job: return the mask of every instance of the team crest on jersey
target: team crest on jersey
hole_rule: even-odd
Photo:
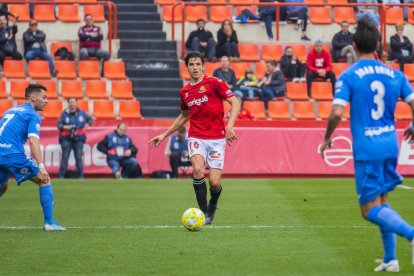
[[[205,86],[201,86],[199,89],[199,93],[203,93],[207,91],[206,90]]]
[[[187,98],[189,96],[189,92],[186,92],[185,94],[185,98]]]

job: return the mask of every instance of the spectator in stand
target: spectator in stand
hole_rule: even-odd
[[[268,101],[274,100],[278,97],[284,97],[286,93],[286,82],[283,75],[282,71],[278,68],[276,60],[267,60],[266,63],[266,68],[267,70],[264,78],[260,81],[258,85],[262,87],[263,94],[262,92],[260,99],[263,100],[266,111],[268,108]]]
[[[42,60],[47,60],[49,64],[49,69],[52,76],[54,77],[58,74],[58,70],[55,70],[53,58],[47,53],[46,43],[45,45],[46,34],[42,31],[38,29],[38,22],[35,20],[30,20],[29,27],[23,35],[24,46],[24,50],[25,56],[27,61],[33,60],[39,58]]]
[[[294,54],[293,50],[291,46],[286,46],[285,51],[280,60],[280,65],[284,76],[288,78],[292,79],[293,82],[304,82],[307,80],[304,77],[306,69],[306,63],[302,61],[299,61],[299,60]]]
[[[216,43],[211,32],[205,30],[206,22],[202,19],[196,20],[197,30],[193,31],[190,33],[186,43],[186,48],[191,51],[203,52],[206,58],[210,61],[217,61],[216,54]]]
[[[59,171],[59,177],[63,178],[67,177],[68,162],[71,151],[73,150],[75,158],[77,171],[80,178],[83,178],[83,174],[82,151],[87,137],[85,131],[93,122],[93,118],[84,111],[78,108],[76,98],[68,98],[68,108],[65,109],[60,116],[57,125],[59,132],[59,141],[62,151],[62,158]]]
[[[400,70],[403,71],[404,65],[404,64],[409,63],[413,63],[414,61],[414,56],[412,52],[413,45],[412,44],[408,37],[403,35],[404,28],[404,24],[397,24],[395,27],[396,31],[395,35],[391,36],[390,40],[391,48],[391,59],[395,59],[398,60],[400,66]]]
[[[222,23],[222,27],[218,30],[217,35],[217,57],[220,58],[223,56],[228,56],[231,62],[240,61],[238,47],[238,40],[236,31],[233,28],[232,22],[229,20],[224,20]]]
[[[265,25],[267,35],[269,40],[273,42],[274,38],[272,28],[272,22],[276,20],[275,19],[276,11],[275,6],[259,6],[258,12],[259,14],[259,20],[263,21]],[[271,3],[275,2],[275,0],[259,0],[260,3]]]
[[[332,85],[332,90],[333,94],[335,90],[335,75],[333,71],[332,72],[331,58],[330,54],[323,49],[323,40],[319,39],[315,41],[313,50],[308,53],[307,62],[307,84],[308,94],[311,98],[311,86],[313,81],[317,78],[321,78],[330,81]]]
[[[6,56],[11,56],[15,60],[23,60],[22,54],[17,51],[17,46],[16,42],[15,37],[18,31],[17,25],[15,20],[12,26],[9,26],[7,16],[3,14],[0,14],[0,64],[3,65]]]
[[[136,178],[141,176],[142,172],[140,167],[137,162],[136,155],[138,151],[133,142],[126,134],[127,129],[127,125],[124,123],[120,123],[115,131],[105,136],[105,138],[98,143],[97,149],[101,152],[107,155],[107,160],[108,166],[112,169],[112,173],[113,177],[117,179],[128,178]]]
[[[95,57],[102,60],[106,61],[110,59],[110,55],[109,52],[101,48],[101,42],[103,39],[103,33],[101,27],[94,25],[93,15],[87,13],[84,17],[85,25],[79,28],[78,34],[80,42],[79,49],[80,47],[80,55],[79,60],[85,60],[91,57]]]
[[[353,33],[349,32],[349,24],[347,21],[343,21],[340,23],[341,31],[335,34],[332,40],[332,54],[333,54],[332,58],[334,62],[339,62],[341,58],[346,58],[347,63],[353,64],[357,61],[357,57],[352,45],[353,39]]]
[[[378,13],[378,7],[374,6],[358,6],[358,10],[357,19],[358,21],[364,19],[366,19],[372,22],[375,26],[379,27],[380,23],[380,17]],[[362,4],[378,4],[378,0],[357,0],[357,3]]]
[[[178,168],[183,166],[187,167],[191,167],[191,162],[189,158],[188,143],[188,138],[185,127],[181,127],[177,130],[177,134],[170,137],[166,146],[165,154],[169,159],[170,166],[172,171],[171,178],[178,178]]]
[[[306,7],[302,6],[288,6],[281,8],[281,10],[282,18],[286,18],[288,20],[292,21],[296,21],[296,24],[295,29],[297,30],[301,29],[302,34],[301,36],[301,40],[306,41],[310,41],[310,37],[307,37],[306,32],[308,21],[308,11]],[[304,3],[304,0],[286,0],[283,2],[288,3]]]
[[[259,96],[259,98],[262,91],[262,90],[258,85],[258,80],[256,76],[254,74],[253,70],[249,68],[245,71],[245,75],[238,81],[237,85],[240,90],[243,94],[243,95],[242,99],[246,99],[253,100],[255,96]]]
[[[403,7],[403,13],[405,22],[406,21],[408,21],[408,11],[409,7]],[[414,3],[413,0],[403,0],[402,3],[405,4],[410,4]]]
[[[235,73],[230,67],[230,65],[229,58],[226,56],[222,56],[220,60],[220,64],[222,65],[213,72],[213,76],[222,80],[226,83],[234,94],[237,95],[243,96],[243,93],[237,89],[237,81]]]
[[[241,105],[241,109],[238,115],[237,119],[240,120],[251,120],[255,119],[255,118],[248,109],[246,109],[242,103],[243,103],[243,99],[238,95],[235,97],[240,101]],[[231,114],[231,111],[228,111],[226,115],[227,119],[229,119]]]

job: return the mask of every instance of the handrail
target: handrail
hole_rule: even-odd
[[[378,11],[380,16],[380,32],[383,38],[383,45],[386,49],[386,9],[393,7],[414,7],[414,4],[383,4],[349,3],[342,4],[314,3],[278,3],[280,2],[266,3],[254,2],[249,5],[261,7],[271,6],[275,6],[276,10],[276,27],[275,25],[276,33],[276,40],[279,41],[280,37],[280,7],[287,6],[296,6],[317,7],[357,7],[361,6],[366,7],[378,7]],[[171,34],[172,40],[175,40],[175,10],[177,6],[182,6],[182,17],[180,21],[176,23],[181,23],[182,28],[181,41],[181,57],[184,57],[185,53],[185,6],[209,6],[207,7],[215,6],[246,6],[246,3],[237,2],[231,3],[219,3],[197,2],[178,2],[173,5],[172,10],[172,17],[171,25],[172,23]]]

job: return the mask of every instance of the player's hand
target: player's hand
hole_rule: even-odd
[[[154,147],[158,147],[163,140],[165,139],[165,135],[164,134],[160,134],[162,135],[159,135],[155,137],[148,141],[148,144],[150,144],[154,146]]]
[[[229,146],[231,146],[231,143],[236,140],[238,140],[238,138],[235,134],[233,127],[227,127],[226,130],[226,139],[228,143]]]
[[[332,144],[332,140],[330,138],[329,140],[325,140],[321,145],[320,143],[320,148],[319,148],[321,156],[323,157],[321,158],[325,158],[325,157],[324,153],[327,148],[331,148]]]
[[[41,180],[43,184],[47,184],[50,183],[50,177],[48,173],[45,168],[42,168],[41,170],[40,168]]]
[[[404,135],[405,140],[409,142],[407,143],[413,144],[414,142],[414,126],[411,126],[405,130]]]

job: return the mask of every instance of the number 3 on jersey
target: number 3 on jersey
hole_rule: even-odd
[[[2,118],[6,119],[6,120],[0,128],[0,135],[1,137],[2,133],[7,125],[10,121],[10,120],[14,118],[15,114],[7,114]]]
[[[373,81],[370,86],[370,87],[373,93],[377,92],[373,99],[374,103],[377,105],[377,109],[372,109],[371,112],[371,116],[374,120],[378,120],[382,118],[384,113],[385,105],[384,100],[385,92],[385,88],[382,82],[378,81]]]

